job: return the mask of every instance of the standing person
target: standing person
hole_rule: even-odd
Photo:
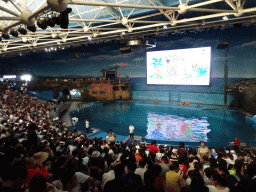
[[[89,122],[86,118],[85,123],[87,133],[89,133]]]
[[[129,128],[130,136],[130,140],[134,140],[134,128],[133,124],[130,124]]]
[[[206,147],[204,141],[201,141],[200,143],[201,147],[198,149],[198,153],[197,154],[199,158],[202,158],[204,156],[210,157],[211,153],[210,155],[210,151],[208,147]]]

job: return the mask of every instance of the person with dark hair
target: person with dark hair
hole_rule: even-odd
[[[208,189],[209,187],[209,192],[230,192],[230,189],[226,187],[225,186],[225,181],[222,176],[217,173],[217,171],[213,171],[211,175],[211,179],[212,185],[207,185]]]
[[[230,190],[232,192],[234,188],[238,181],[237,180],[234,176],[230,175],[228,170],[226,166],[221,164],[219,164],[217,168],[217,172],[222,176],[225,181],[225,187],[228,187]]]
[[[166,173],[165,186],[165,188],[166,192],[180,192],[181,188],[185,187],[186,186],[185,182],[182,178],[180,174],[178,174],[179,170],[179,163],[177,162],[172,162],[172,165],[170,165],[170,171]]]
[[[136,169],[136,163],[133,162],[128,164],[128,174],[125,175],[124,179],[125,185],[125,189],[128,191],[137,191],[141,190],[142,186],[142,180],[140,176],[140,175],[134,173]]]
[[[155,177],[154,186],[153,184],[154,191],[163,192],[165,191],[164,185],[164,181],[165,177],[164,179],[160,174],[162,170],[161,166],[156,164],[155,166],[154,164],[154,173]]]
[[[112,129],[109,129],[108,134],[108,136],[106,138],[107,141],[110,146],[114,145],[116,140],[116,136],[115,133],[113,133]]]
[[[144,180],[145,184],[142,189],[142,192],[147,192],[154,191],[155,189],[153,186],[155,182],[155,179],[154,170],[147,170],[144,175]]]
[[[211,177],[211,175],[214,169],[210,167],[209,167],[205,169],[204,168],[204,173],[203,178],[206,185],[211,185],[212,184],[210,179]]]
[[[207,186],[206,187],[203,179],[200,175],[197,175],[193,176],[193,177],[191,181],[191,184],[187,187],[182,188],[181,192],[209,192],[209,188]]]
[[[21,187],[19,184],[26,178],[27,174],[26,170],[21,168],[14,168],[6,167],[2,167],[1,170],[0,175],[1,179],[0,186],[0,191],[3,192],[24,192],[25,190],[25,188],[21,188]]]
[[[115,175],[115,179],[112,180],[107,182],[106,183],[104,187],[104,192],[117,192],[124,191],[124,186],[126,185],[124,185],[125,167],[123,164],[119,164],[115,166],[114,171]]]
[[[217,165],[218,167],[217,160],[214,158],[209,158],[209,164],[212,169],[217,170]]]
[[[166,164],[170,161],[169,160],[167,156],[162,156],[161,161],[161,163],[159,165],[161,166],[162,170],[160,174],[160,177],[161,175],[164,179],[165,177],[167,172],[170,171],[169,166]]]
[[[185,161],[185,165],[187,163],[188,157],[188,153],[185,147],[185,146],[184,142],[180,142],[179,147],[177,153],[179,156],[179,157],[183,157]]]
[[[256,169],[255,165],[251,164],[249,164],[247,165],[246,176],[241,179],[236,186],[235,186],[233,191],[235,192],[246,191],[244,190],[248,191],[252,191],[252,192],[256,191],[256,179],[252,177],[255,177]]]
[[[139,168],[136,169],[134,173],[140,175],[142,180],[143,185],[144,183],[144,175],[147,170],[146,166],[145,168],[146,164],[146,161],[143,159],[142,158],[139,162]]]
[[[46,189],[46,182],[44,178],[40,175],[35,175],[31,180],[30,185],[29,192],[44,192],[48,191]]]
[[[179,162],[178,160],[179,165],[179,169],[182,173],[182,174],[184,178],[186,174],[188,169],[186,165],[185,166],[185,161],[184,157],[180,156],[182,157],[179,157]]]
[[[37,128],[36,124],[32,123],[28,126],[28,134],[27,141],[28,147],[26,153],[27,158],[29,156],[33,156],[36,151],[37,153],[38,148],[38,144],[39,140],[37,135],[35,131]]]
[[[202,158],[204,156],[210,157],[210,152],[209,148],[205,146],[205,142],[203,141],[201,141],[200,144],[201,145],[199,149],[198,150],[197,154],[199,158]]]
[[[74,171],[68,170],[64,170],[60,176],[60,180],[62,183],[63,187],[62,191],[66,191],[69,192],[73,190],[71,189],[73,189],[78,185],[77,180],[77,178]]]

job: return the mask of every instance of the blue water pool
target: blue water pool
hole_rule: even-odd
[[[89,120],[91,128],[98,128],[106,132],[110,129],[118,135],[125,136],[129,135],[128,127],[132,122],[135,128],[135,135],[142,136],[143,140],[149,142],[154,139],[159,143],[177,145],[180,141],[184,141],[187,145],[198,145],[201,140],[207,141],[207,145],[216,147],[221,146],[227,146],[229,142],[233,141],[237,135],[241,141],[250,145],[254,144],[256,133],[255,121],[250,119],[240,112],[230,109],[226,109],[222,107],[208,106],[197,107],[192,105],[188,107],[182,106],[178,106],[177,103],[163,102],[158,104],[136,102],[117,102],[115,103],[94,105],[91,107],[75,111],[70,115],[73,117],[78,117],[79,120],[77,124],[78,130],[85,130],[85,119]]]

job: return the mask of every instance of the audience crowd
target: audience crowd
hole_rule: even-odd
[[[123,142],[108,143],[104,138],[89,138],[76,132],[71,132],[64,128],[63,123],[55,123],[51,117],[53,109],[53,104],[30,96],[23,92],[2,86],[0,97],[0,177],[0,191],[35,192],[57,191],[80,192],[86,191],[99,192],[147,192],[151,191],[162,192],[227,192],[256,191],[255,171],[256,167],[256,150],[243,150],[236,147],[235,150],[227,148],[214,149],[206,147],[203,141],[200,148],[186,148],[183,142],[176,148],[165,145],[159,145],[153,140],[151,144],[141,143],[137,145],[132,143],[128,145]]]

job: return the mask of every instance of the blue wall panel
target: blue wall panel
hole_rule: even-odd
[[[161,101],[169,101],[169,92],[157,91],[132,91],[132,97],[133,99],[137,99],[142,100],[142,99],[147,100],[152,100],[157,99]]]

